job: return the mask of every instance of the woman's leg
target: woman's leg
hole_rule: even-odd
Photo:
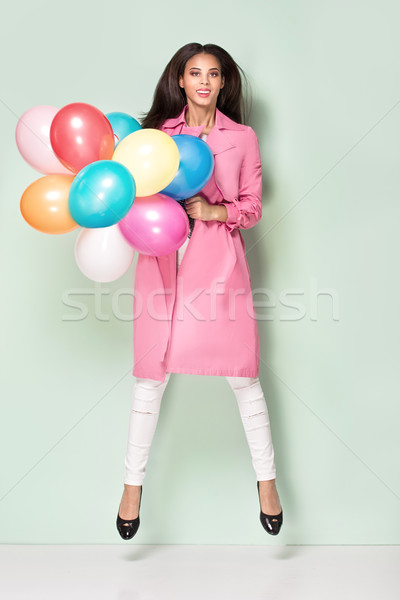
[[[251,454],[253,467],[256,473],[257,481],[274,479],[276,475],[276,470],[274,462],[274,450],[271,435],[268,410],[261,385],[258,378],[237,377],[226,377],[236,397],[240,413]]]
[[[146,466],[148,459],[152,442],[158,421],[162,397],[170,377],[170,373],[167,373],[164,381],[162,382],[150,379],[138,378],[136,379],[133,390],[128,433],[128,438],[125,459],[125,470],[124,483],[131,485],[141,485],[145,477]]]
[[[268,410],[259,378],[235,377],[226,377],[236,397],[248,444],[252,458],[252,462],[260,487],[259,493],[262,510],[265,514],[276,515],[281,511],[279,496],[275,485],[276,469],[274,462],[274,451],[271,434]]]
[[[142,378],[137,378],[134,385],[132,397],[125,462],[124,490],[119,507],[119,516],[123,519],[134,519],[138,516],[141,491],[141,486],[145,477],[146,468],[151,446],[158,420],[162,397],[170,377],[170,373],[166,373],[165,382]]]

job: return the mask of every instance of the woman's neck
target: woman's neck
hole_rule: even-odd
[[[215,124],[215,107],[206,107],[204,108],[192,105],[188,102],[188,108],[185,115],[187,127],[197,127],[204,126],[203,133],[208,133],[212,128]]]

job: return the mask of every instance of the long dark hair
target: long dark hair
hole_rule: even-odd
[[[224,87],[220,90],[217,100],[217,108],[228,117],[238,123],[246,123],[248,116],[248,101],[243,92],[243,87],[248,91],[248,83],[245,73],[233,59],[230,54],[218,45],[210,44],[189,43],[178,50],[167,65],[162,74],[155,90],[152,105],[148,113],[141,119],[142,128],[159,128],[166,119],[177,117],[182,111],[187,102],[185,90],[179,86],[179,77],[183,75],[187,61],[194,56],[201,53],[214,55],[219,61],[221,66],[221,75],[225,77]]]

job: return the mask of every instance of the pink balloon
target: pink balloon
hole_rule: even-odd
[[[15,135],[17,146],[22,156],[28,164],[41,173],[46,174],[67,174],[71,175],[71,171],[66,168],[58,159],[55,155],[51,146],[50,139],[50,128],[52,120],[59,109],[55,107],[46,105],[40,105],[31,108],[24,112],[18,121],[16,128]]]
[[[147,197],[136,197],[134,202],[129,212],[118,224],[126,240],[140,253],[155,256],[166,255],[176,250],[183,244],[189,233],[189,222],[186,212],[177,201],[163,194],[158,193]]]

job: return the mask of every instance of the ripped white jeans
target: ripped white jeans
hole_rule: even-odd
[[[134,384],[132,402],[130,414],[127,446],[125,460],[125,472],[124,483],[131,485],[141,485],[144,481],[150,449],[158,421],[162,397],[169,380],[171,373],[167,373],[163,382],[142,378],[137,378]],[[248,443],[252,459],[253,468],[259,481],[275,479],[276,473],[274,462],[274,452],[270,428],[268,409],[260,383],[259,378],[237,377],[225,376],[235,394]]]

